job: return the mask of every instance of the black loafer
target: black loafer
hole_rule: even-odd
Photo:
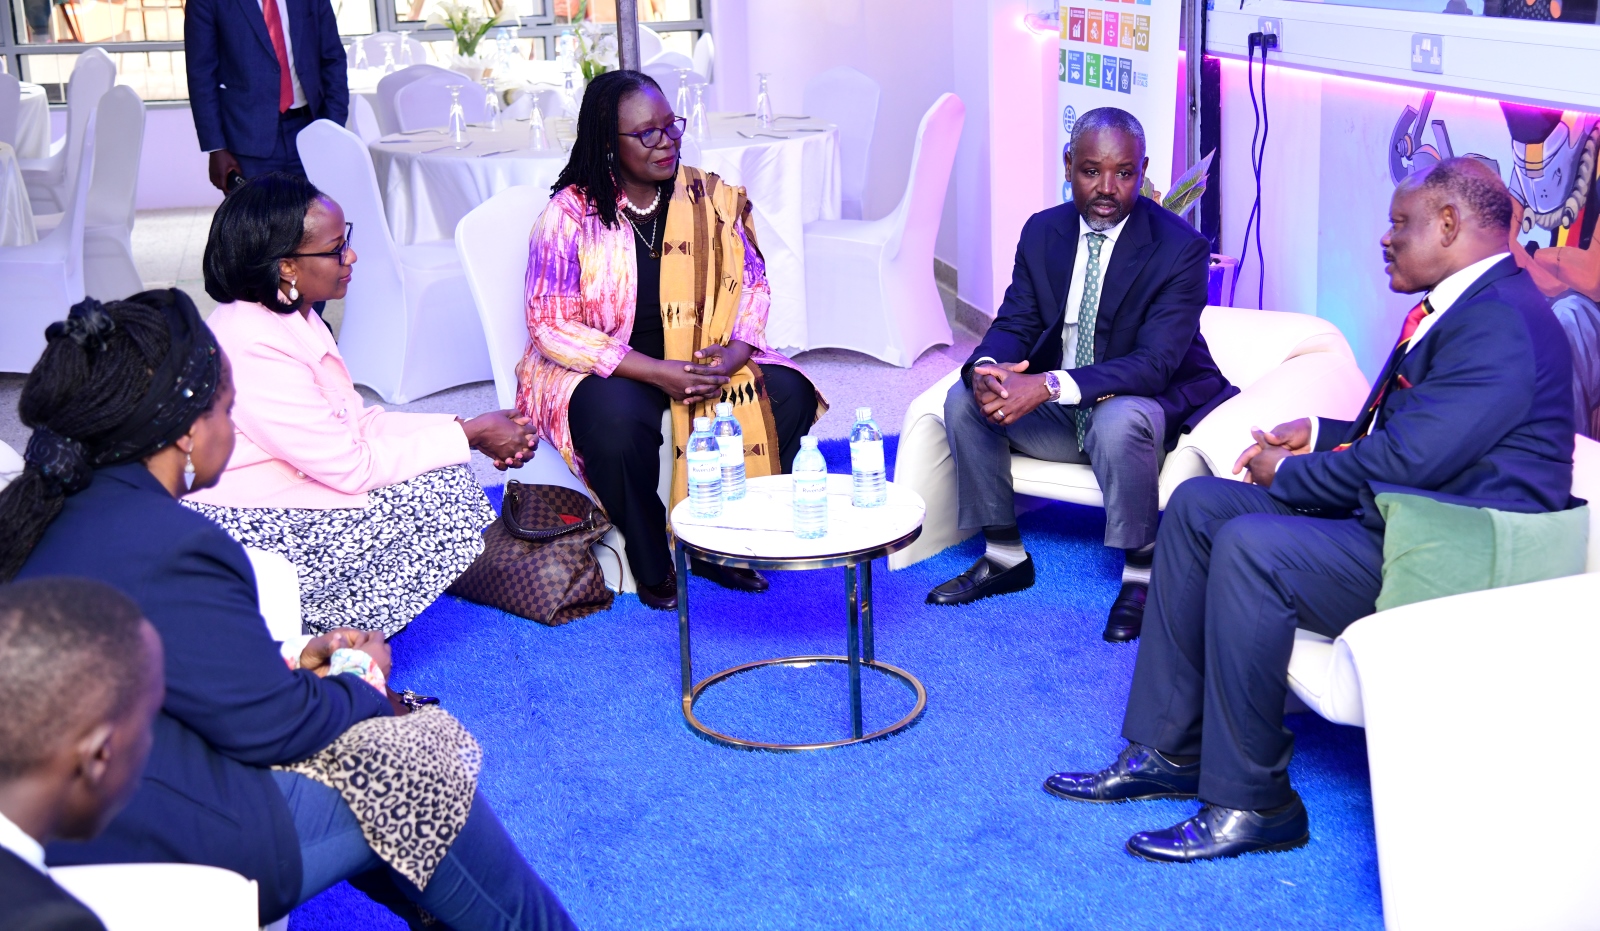
[[[691,570],[693,574],[712,581],[721,586],[731,590],[752,593],[762,593],[768,591],[769,583],[759,572],[751,569],[730,567],[695,559],[691,561]]]
[[[637,590],[638,599],[646,606],[658,610],[676,610],[678,606],[677,587],[677,580],[675,572],[670,572],[665,580],[653,586],[638,585]]]
[[[1035,583],[1035,567],[1030,555],[1010,569],[1000,570],[984,556],[980,556],[970,568],[953,579],[933,589],[926,598],[928,604],[951,605],[966,604],[986,597],[1014,592],[1029,588]]]
[[[1193,817],[1171,828],[1134,834],[1127,842],[1126,849],[1137,857],[1156,862],[1186,862],[1235,857],[1250,853],[1286,851],[1304,846],[1309,842],[1308,817],[1302,802],[1297,795],[1291,804],[1267,811],[1237,810],[1209,804]]]
[[[1118,596],[1110,610],[1102,638],[1108,642],[1118,643],[1136,640],[1140,636],[1148,586],[1141,583],[1123,582]]]
[[[1051,776],[1044,782],[1044,790],[1063,799],[1101,803],[1158,799],[1191,799],[1197,797],[1200,764],[1179,765],[1173,763],[1151,748],[1130,742],[1112,765],[1098,772],[1088,773],[1063,772]]]

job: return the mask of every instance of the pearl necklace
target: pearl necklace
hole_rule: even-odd
[[[657,186],[655,196],[649,206],[641,209],[634,206],[630,199],[625,196],[626,204],[626,209],[632,214],[640,219],[644,219],[653,215],[659,207],[662,199],[662,194],[660,186]]]

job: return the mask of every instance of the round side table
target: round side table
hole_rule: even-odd
[[[877,508],[854,508],[851,503],[851,477],[831,474],[828,481],[829,533],[818,539],[799,539],[793,532],[791,476],[782,475],[749,479],[745,499],[725,503],[722,514],[714,518],[694,518],[686,498],[671,513],[677,578],[683,715],[691,728],[714,741],[741,748],[776,750],[812,750],[860,743],[898,733],[917,721],[926,705],[925,687],[907,671],[876,659],[872,623],[871,562],[909,546],[920,535],[925,509],[920,495],[889,482],[887,503]],[[847,655],[815,655],[782,657],[746,663],[711,674],[698,682],[693,679],[688,600],[689,556],[715,564],[759,570],[788,570],[844,567],[848,603]],[[695,716],[695,704],[709,687],[744,672],[768,666],[806,667],[820,663],[840,663],[848,666],[853,736],[837,740],[800,744],[767,743],[724,734],[708,727]],[[915,706],[904,718],[882,729],[864,734],[860,674],[863,664],[895,678],[915,693]]]

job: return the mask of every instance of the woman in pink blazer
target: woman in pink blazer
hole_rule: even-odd
[[[275,173],[252,180],[227,197],[214,218],[204,257],[205,289],[220,304],[207,321],[234,366],[236,445],[227,469],[215,487],[195,493],[184,502],[211,518],[245,546],[281,553],[298,567],[304,622],[317,633],[340,626],[396,633],[447,588],[483,551],[481,532],[495,517],[467,462],[473,448],[492,458],[498,468],[516,467],[531,459],[537,440],[524,419],[497,410],[466,421],[448,414],[401,413],[365,406],[346,369],[332,335],[311,304],[344,297],[356,258],[341,208],[303,179]]]

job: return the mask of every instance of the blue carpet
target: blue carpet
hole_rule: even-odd
[[[1313,839],[1302,851],[1186,866],[1144,864],[1121,849],[1133,831],[1173,824],[1195,810],[1190,802],[1085,806],[1052,799],[1039,788],[1044,776],[1062,768],[1096,768],[1113,758],[1136,647],[1106,645],[1099,634],[1116,591],[1121,561],[1102,548],[1103,512],[1061,503],[1027,514],[1020,523],[1039,568],[1039,584],[1026,592],[956,609],[925,606],[926,590],[964,569],[982,549],[975,539],[899,573],[875,572],[878,657],[913,672],[928,688],[928,710],[911,730],[873,744],[804,754],[748,753],[711,744],[689,730],[679,715],[676,616],[644,609],[633,596],[620,596],[611,610],[553,629],[445,596],[393,641],[397,683],[436,695],[475,732],[487,752],[481,786],[527,857],[585,929],[1144,928],[1380,929],[1382,921],[1363,732],[1302,714],[1290,718],[1298,749],[1290,772],[1310,811]],[[843,570],[771,573],[772,591],[760,597],[730,593],[698,578],[691,581],[696,678],[744,661],[782,655],[844,652]],[[697,706],[709,726],[775,742],[847,736],[849,703],[841,667],[755,671],[717,686]],[[291,929],[404,928],[397,919],[341,884],[294,912]],[[891,723],[912,706],[909,691],[879,674],[865,676],[867,727]],[[823,447],[835,472],[849,468],[842,440]]]

